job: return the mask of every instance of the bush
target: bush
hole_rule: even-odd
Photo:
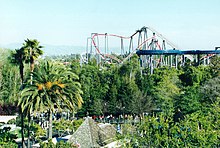
[[[43,148],[77,148],[77,145],[76,145],[62,141],[58,142],[56,145],[51,141],[53,140],[49,140],[49,142],[47,143],[40,143],[40,147]]]
[[[128,129],[123,134],[123,143],[128,147],[186,147],[219,147],[220,140],[219,133],[220,135],[220,130],[215,123],[217,114],[211,113],[207,115],[203,115],[199,113],[195,113],[188,116],[183,120],[179,122],[174,123],[171,116],[167,117],[162,114],[157,116],[147,116],[143,122],[139,124],[133,125],[133,128],[132,127],[129,133]],[[137,129],[133,131],[132,129]]]
[[[0,142],[0,147],[3,148],[17,148],[18,147],[16,143],[10,142]]]

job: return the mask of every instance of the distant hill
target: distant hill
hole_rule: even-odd
[[[42,44],[43,47],[44,45],[44,56],[50,56],[67,55],[76,54],[85,53],[86,51],[86,45],[85,47],[81,46],[67,45],[54,45],[46,44]],[[14,44],[0,45],[0,48],[13,49],[19,49],[22,45],[22,43],[12,43]],[[111,53],[120,54],[121,52],[120,47],[109,47],[109,53]],[[103,54],[104,52],[104,48],[102,47],[101,46],[100,50]],[[125,53],[127,49],[128,51],[128,47],[124,47],[125,49]],[[94,46],[93,48],[94,52],[95,52]],[[90,49],[89,50],[90,52]]]
[[[85,47],[81,46],[77,46],[63,45],[43,45],[44,47],[44,54],[45,56],[58,55],[63,55],[78,54],[86,51]]]
[[[56,45],[42,44],[43,47],[44,45],[44,56],[61,55],[65,55],[76,54],[81,53],[86,51],[85,47],[81,46],[64,45]],[[12,43],[14,44],[0,45],[1,48],[13,49],[17,49],[21,47],[22,45],[22,43]]]
[[[0,45],[1,48],[12,49],[16,49],[21,47],[22,45],[22,43],[11,43],[13,44]]]

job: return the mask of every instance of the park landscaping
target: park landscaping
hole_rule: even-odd
[[[179,65],[177,69],[164,66],[156,68],[153,74],[149,75],[149,69],[140,69],[138,56],[134,55],[131,59],[122,65],[102,63],[98,63],[95,59],[91,58],[87,64],[80,64],[78,55],[47,57],[42,58],[43,53],[43,49],[39,41],[27,39],[21,48],[16,50],[0,49],[0,111],[1,115],[17,115],[16,121],[9,121],[22,129],[11,132],[11,130],[6,128],[1,130],[0,143],[1,147],[18,147],[15,139],[21,138],[20,146],[29,147],[34,143],[40,143],[42,147],[57,147],[61,145],[64,147],[77,147],[76,143],[72,142],[59,142],[55,145],[51,142],[52,138],[65,136],[69,134],[73,135],[84,120],[83,118],[88,116],[93,117],[96,123],[103,122],[113,123],[115,128],[120,127],[114,139],[119,143],[120,147],[219,147],[220,139],[220,67],[220,57],[216,55],[212,57],[210,65],[197,65],[192,61],[186,61],[184,66]],[[49,143],[41,143],[46,139]]]

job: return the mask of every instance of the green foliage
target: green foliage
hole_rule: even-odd
[[[41,111],[48,108],[53,111],[56,109],[54,107],[55,103],[58,108],[58,109],[62,109],[64,104],[66,106],[70,109],[74,111],[75,110],[79,107],[80,107],[83,101],[80,95],[82,92],[80,89],[80,83],[77,82],[78,76],[72,72],[62,65],[61,65],[47,61],[42,63],[41,64],[40,66],[36,68],[36,70],[33,74],[33,84],[29,84],[31,83],[29,81],[25,86],[24,90],[22,90],[22,97],[18,104],[22,106],[22,111],[23,111],[28,108],[29,112],[36,111]]]
[[[62,119],[60,120],[54,121],[53,124],[54,128],[58,134],[60,136],[61,136],[66,133],[70,134],[74,134],[72,133],[77,130],[80,125],[82,124],[83,120],[84,119],[72,120],[73,121],[67,120]]]
[[[83,65],[81,69],[80,77],[80,81],[82,85],[82,89],[84,93],[82,96],[85,102],[82,108],[78,114],[79,116],[92,115],[115,114],[115,115],[123,113],[121,112],[128,113],[132,113],[132,106],[133,100],[137,98],[137,94],[139,89],[136,83],[136,76],[139,71],[138,58],[134,56],[130,62],[126,62],[121,66],[112,65],[108,65],[105,67],[99,67],[91,61],[88,65]]]
[[[9,52],[10,54],[9,50],[4,50],[0,49],[0,52],[2,52],[2,54],[0,54],[0,91],[0,104],[14,104],[17,102],[18,98],[18,94],[20,86],[19,75],[19,73],[18,68],[11,64],[8,58],[10,56]]]
[[[212,103],[216,102],[217,98],[220,97],[220,76],[216,76],[218,77],[215,77],[205,82],[200,88],[200,92],[202,96],[201,99],[202,97],[201,102],[204,104],[202,105],[208,106]]]
[[[16,101],[17,103],[18,98],[18,94],[20,86],[19,78],[18,69],[12,65],[8,64],[5,64],[2,69],[3,69],[2,76],[3,76],[1,84],[2,86],[2,92],[0,93],[2,97],[1,98],[2,103],[11,103],[15,104]]]
[[[203,83],[207,80],[211,78],[210,69],[209,67],[206,67],[202,65],[201,65],[197,67],[191,66],[187,66],[183,67],[183,72],[180,76],[180,78],[184,86],[188,86],[199,85]]]
[[[10,129],[10,127],[5,127],[2,129],[0,129],[0,142],[1,142],[2,142],[2,144],[7,143],[7,142],[11,142],[18,137],[17,136],[17,135],[14,134],[10,132],[11,127]],[[0,143],[0,144],[1,146],[1,143]]]
[[[75,120],[72,122],[75,132],[83,122],[85,120],[81,119],[77,119],[79,120]]]
[[[189,116],[188,116],[182,121],[178,123],[174,124],[172,120],[172,116],[167,116],[163,114],[154,116],[147,116],[143,122],[137,125],[133,125],[133,127],[127,128],[123,135],[125,140],[122,140],[126,147],[218,147],[220,142],[219,138],[219,134],[220,130],[219,130],[214,123],[215,119],[215,115],[210,114],[206,116],[198,114],[199,113],[195,113]]]
[[[77,82],[78,76],[70,71],[71,70],[61,64],[57,63],[51,63],[51,61],[45,61],[38,66],[33,73],[33,79],[29,79],[29,81],[25,84],[24,88],[21,93],[21,97],[18,103],[19,106],[21,106],[22,113],[26,113],[26,115],[30,115],[32,112],[43,111],[48,110],[49,114],[49,137],[52,138],[52,112],[54,112],[56,106],[60,110],[67,108],[73,111],[75,111],[82,106],[83,101],[81,96],[82,92],[80,88],[81,86],[79,82]]]
[[[164,67],[160,69],[156,69],[154,74],[152,75],[154,82],[155,85],[152,87],[154,88],[153,97],[155,98],[155,102],[157,106],[157,107],[161,109],[167,113],[173,110],[174,106],[174,98],[175,98],[179,95],[180,91],[179,84],[180,82],[178,76],[178,71],[174,69],[169,69],[165,67]]]
[[[71,65],[70,64],[71,69],[75,74],[79,75],[80,73],[80,64],[78,60],[72,60]]]
[[[3,148],[17,148],[18,147],[16,143],[10,142],[0,142],[0,147]]]
[[[39,124],[33,123],[32,122],[30,129],[32,132],[33,130],[34,135],[33,135],[35,139],[39,139],[41,137],[45,137],[46,135],[46,131],[43,129],[42,128]]]
[[[116,116],[120,114],[137,114],[142,115],[143,111],[149,113],[154,109],[161,109],[163,115],[159,115],[152,117],[147,117],[146,122],[135,127],[131,126],[123,128],[129,131],[124,136],[128,137],[132,134],[135,138],[126,146],[134,147],[140,145],[155,147],[213,147],[219,138],[219,120],[219,87],[219,56],[214,56],[211,60],[211,66],[193,66],[189,63],[184,66],[177,69],[165,67],[155,68],[152,75],[146,73],[146,69],[140,69],[139,64],[138,57],[134,56],[122,65],[118,65],[102,63],[98,64],[95,59],[91,59],[88,65],[80,64],[77,57],[64,57],[60,57],[60,62],[56,62],[52,61],[48,64],[40,62],[33,70],[34,63],[36,59],[42,52],[38,41],[28,39],[22,48],[14,51],[9,59],[10,54],[4,50],[0,50],[0,104],[4,104],[16,103],[18,99],[19,89],[24,87],[19,104],[23,106],[23,111],[43,111],[49,108],[54,110],[56,106],[60,109],[72,108],[75,112],[81,104],[83,97],[84,102],[82,108],[77,112],[77,116],[82,117],[96,115],[96,116],[112,114]],[[75,130],[80,125],[81,121],[67,122],[63,120],[60,123],[56,122],[55,125],[56,130],[61,131],[70,127]],[[177,124],[173,124],[172,118],[174,110],[180,109],[186,118],[185,120]],[[33,129],[39,137],[41,128],[34,125]],[[25,85],[20,87],[19,73],[22,80],[22,73],[23,73]],[[30,70],[23,72],[25,70],[25,63],[30,63]],[[30,85],[30,71],[34,70],[33,74],[32,85]],[[80,98],[80,104],[75,100],[67,101],[71,98],[76,98]],[[67,65],[60,64],[65,61],[68,61]],[[202,125],[198,131],[198,123]],[[76,89],[80,93],[73,93]],[[19,68],[15,66],[19,64]],[[26,129],[28,124],[25,124]],[[152,136],[145,136],[147,134]]]
[[[71,120],[73,121],[67,120],[62,119],[60,120],[54,121],[53,124],[54,128],[58,134],[59,136],[63,136],[62,135],[67,133],[69,134],[73,134],[73,132],[77,130],[80,125],[81,125],[83,121],[82,119],[76,120]]]
[[[199,93],[199,89],[198,86],[192,86],[190,87],[185,87],[181,92],[179,96],[175,98],[174,102],[175,106],[176,109],[180,109],[181,110],[183,114],[190,114],[200,110],[202,106],[201,103],[201,97]]]
[[[50,138],[46,144],[46,142],[42,142],[40,143],[40,147],[45,148],[55,148],[56,147],[54,143],[53,143],[51,139]]]
[[[106,84],[101,82],[102,73],[97,66],[88,65],[84,65],[86,66],[82,67],[80,75],[80,82],[82,86],[82,91],[85,93],[81,96],[84,98],[84,102],[85,102],[82,109],[80,110],[84,115],[89,113],[89,114],[93,115],[94,114],[101,114],[101,109],[102,107],[97,104],[97,101],[102,99],[103,96],[105,96],[105,87],[101,87]],[[101,95],[102,94],[104,95]]]
[[[26,39],[24,43],[22,49],[23,49],[23,53],[25,54],[23,54],[26,58],[24,59],[26,63],[30,63],[30,66],[31,66],[32,63],[33,65],[35,61],[41,54],[42,56],[43,52],[41,49],[44,47],[42,46],[41,46],[39,41],[35,39]],[[31,68],[31,72],[33,69],[33,67],[29,67]]]
[[[56,148],[78,148],[78,146],[77,145],[66,142],[61,141],[56,144]]]
[[[132,103],[130,104],[132,104],[131,108],[132,110],[131,112],[138,115],[142,115],[142,114],[147,112],[148,114],[151,110],[155,109],[155,104],[154,106],[153,100],[151,96],[147,96],[147,95],[140,91],[136,91],[138,92],[135,92],[135,96],[136,95],[132,101]]]
[[[12,119],[8,121],[7,124],[16,124],[16,120],[14,119]]]
[[[44,142],[45,143],[40,143],[40,147],[43,148],[76,148],[79,146],[70,143],[61,141],[57,143],[56,142],[56,146],[52,141],[53,140],[49,140],[49,142],[48,143]]]
[[[211,58],[211,62],[210,66],[211,74],[213,77],[220,76],[220,56],[216,55],[215,56]]]
[[[141,106],[135,104],[144,104],[148,101],[151,102],[151,107],[147,107],[141,111],[149,112],[153,109],[157,108],[169,114],[175,109],[180,108],[184,114],[189,114],[200,110],[202,101],[200,85],[205,85],[212,76],[209,66],[192,66],[188,64],[184,67],[177,70],[173,68],[163,67],[154,69],[154,75],[146,75],[142,70],[143,76],[139,67],[138,58],[134,56],[130,61],[124,63],[122,66],[110,65],[101,68],[92,62],[87,65],[82,65],[80,73],[80,81],[84,92],[83,97],[85,102],[83,107],[79,114],[81,116],[89,115],[112,114],[117,115],[123,112],[128,114],[140,112]],[[206,95],[212,94],[210,93]]]

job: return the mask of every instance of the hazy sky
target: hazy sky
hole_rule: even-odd
[[[190,48],[203,49],[207,48],[212,49],[216,46],[220,46],[220,0],[107,0],[35,0],[0,0],[0,44],[21,43],[27,38],[37,38],[42,44],[65,45],[72,45],[85,46],[87,37],[93,32],[118,34],[128,36],[132,34],[138,29],[144,26],[151,26],[177,45],[182,48]]]

